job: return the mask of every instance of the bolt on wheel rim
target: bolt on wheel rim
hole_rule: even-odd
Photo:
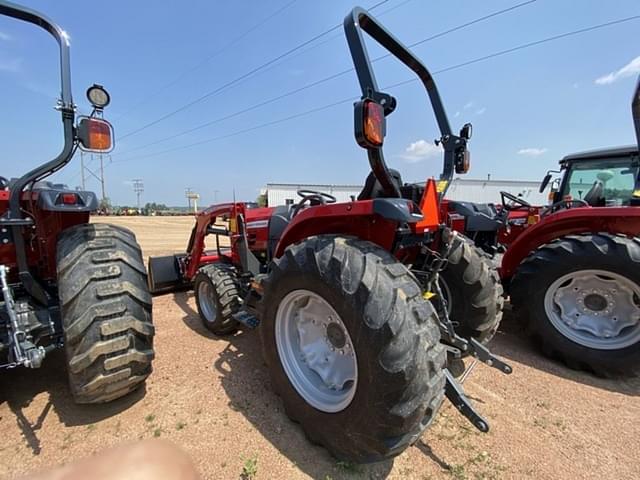
[[[210,284],[206,281],[200,283],[198,287],[198,300],[200,305],[200,309],[207,322],[212,323],[216,320],[217,316],[217,307],[215,299],[214,300],[213,290]]]
[[[544,305],[547,316],[555,328],[568,339],[586,347],[601,350],[612,350],[625,348],[640,341],[640,286],[624,276],[604,270],[581,270],[564,275],[552,283],[545,294]]]
[[[275,322],[275,338],[279,357],[284,370],[292,385],[308,404],[321,411],[328,413],[335,413],[343,410],[350,404],[356,392],[358,375],[356,354],[349,334],[342,320],[329,303],[316,293],[303,289],[292,291],[283,298],[277,310]]]

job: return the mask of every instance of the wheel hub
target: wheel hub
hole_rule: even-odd
[[[607,309],[608,305],[607,299],[603,296],[599,294],[595,293],[591,293],[584,297],[584,306],[594,312],[598,312]]]
[[[327,325],[326,330],[326,335],[329,342],[333,349],[342,349],[346,344],[346,336],[344,331],[340,325],[336,322],[332,322]]]
[[[545,310],[550,321],[567,338],[586,347],[605,350],[624,348],[640,340],[640,287],[628,278],[619,274],[602,270],[582,270],[567,274],[557,279],[548,289],[545,296]]]
[[[295,290],[284,297],[277,310],[275,330],[278,352],[283,368],[296,391],[311,405],[319,410],[330,413],[341,411],[348,406],[355,394],[357,383],[357,360],[349,334],[340,317],[329,303],[316,293],[306,290]]]

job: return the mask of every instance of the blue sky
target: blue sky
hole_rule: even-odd
[[[362,183],[368,172],[366,156],[353,139],[351,106],[349,102],[282,123],[184,149],[178,147],[226,135],[358,95],[358,85],[353,72],[268,105],[153,146],[138,148],[188,129],[231,114],[353,66],[341,28],[239,84],[135,134],[126,135],[234,79],[341,22],[354,3],[348,1],[274,0],[151,2],[112,1],[101,4],[36,0],[24,3],[47,14],[66,29],[71,37],[74,98],[81,112],[88,110],[84,90],[94,82],[107,86],[113,101],[104,114],[115,126],[117,148],[105,162],[106,194],[117,204],[136,203],[130,179],[143,178],[145,189],[142,200],[185,205],[184,190],[188,186],[201,194],[203,203],[232,199],[234,188],[238,199],[253,200],[266,182],[337,183]],[[563,155],[583,149],[634,143],[629,101],[640,69],[640,52],[637,41],[640,19],[526,49],[435,76],[454,130],[470,121],[474,125],[471,178],[538,179]],[[37,28],[0,17],[0,137],[3,149],[2,176],[16,176],[57,154],[61,144],[60,118],[52,108],[59,88],[56,44]],[[432,71],[547,37],[640,13],[638,0],[597,1],[593,0],[541,0],[415,47],[414,51]],[[385,153],[388,164],[400,170],[405,181],[417,181],[439,173],[443,161],[431,141],[439,135],[424,92],[416,82],[388,91],[398,98],[398,109],[389,117]],[[522,2],[518,0],[390,0],[373,12],[404,43],[412,43],[463,23]],[[410,78],[412,73],[390,58],[374,64],[381,87]],[[75,186],[80,184],[79,156],[53,179]],[[232,44],[228,44],[282,8],[278,14]],[[99,192],[99,183],[88,174],[87,187]],[[383,52],[370,44],[372,58]],[[364,8],[376,3],[361,1]]]

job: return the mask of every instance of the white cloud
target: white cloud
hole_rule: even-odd
[[[412,142],[405,150],[405,154],[400,156],[409,163],[416,163],[441,154],[442,148],[424,140],[422,139]]]
[[[481,115],[485,113],[486,111],[486,107],[481,107],[483,108],[478,109],[476,112],[477,115]]]
[[[534,157],[542,155],[547,152],[548,148],[529,147],[531,148],[525,148],[518,150],[517,154],[522,155]]]
[[[460,111],[456,111],[454,115],[455,118],[459,117],[461,113]]]
[[[0,32],[0,40],[5,41],[9,41],[13,38],[10,35],[1,31]]]
[[[0,72],[16,73],[20,71],[22,63],[22,59],[18,58],[12,59],[0,59]]]
[[[470,101],[466,103],[463,108],[465,109],[469,109],[473,107],[474,106],[474,102],[472,101]]]
[[[596,79],[595,82],[598,85],[606,85],[611,84],[621,79],[629,77],[634,76],[640,73],[640,55],[632,60],[627,64],[621,68],[615,71],[603,76]]]

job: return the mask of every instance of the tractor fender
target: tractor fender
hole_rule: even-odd
[[[387,250],[392,248],[398,225],[404,223],[416,223],[422,219],[422,215],[410,200],[396,198],[376,198],[378,199],[320,205],[304,209],[293,218],[281,236],[274,253],[275,258],[282,256],[286,248],[290,245],[312,236],[326,234],[335,234],[355,237],[372,242]]]
[[[561,211],[545,216],[537,223],[528,228],[510,245],[501,262],[501,277],[506,280],[511,278],[524,258],[539,247],[561,237],[568,235],[603,232],[626,235],[631,237],[640,235],[640,208],[624,207],[581,207]]]

